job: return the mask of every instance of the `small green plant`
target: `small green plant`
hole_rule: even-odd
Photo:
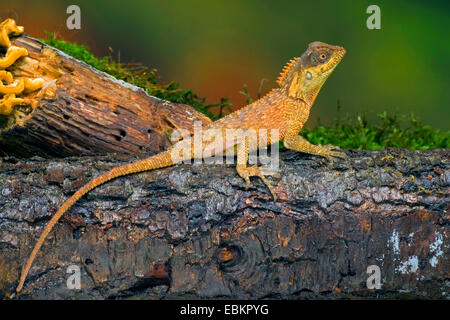
[[[252,103],[254,100],[251,96],[249,92],[246,84],[244,84],[243,89],[243,90],[239,92],[241,94],[245,96],[247,105]],[[264,82],[268,79],[262,79],[260,83],[259,90],[258,88],[257,95],[257,99],[260,99],[262,95],[262,90]]]
[[[254,101],[250,94],[248,90],[247,85],[244,84],[243,89],[243,90],[239,92],[240,94],[244,95],[246,99],[246,103],[247,105],[252,103]]]
[[[304,129],[299,133],[314,144],[330,144],[338,146],[344,149],[354,149],[375,150],[384,149],[390,147],[414,150],[419,150],[435,148],[450,148],[450,132],[431,128],[430,126],[422,124],[414,114],[404,115],[400,115],[396,113],[390,114],[384,112],[377,115],[378,121],[372,122],[367,121],[365,115],[359,115],[355,117],[346,116],[343,120],[339,119],[335,120],[331,125],[326,127],[320,124],[311,129]]]
[[[190,90],[179,88],[178,83],[172,82],[165,84],[161,84],[157,82],[156,69],[150,69],[144,66],[140,65],[123,64],[115,61],[109,56],[98,58],[91,53],[86,45],[81,45],[69,42],[55,37],[53,33],[45,32],[50,38],[42,41],[48,45],[58,49],[77,59],[82,61],[95,68],[111,75],[118,79],[142,88],[150,95],[166,100],[177,103],[181,103],[190,105],[211,118],[217,117],[208,110],[212,107],[204,104],[205,99],[199,97]]]
[[[229,102],[229,98],[223,97],[222,97],[220,102],[216,104],[212,104],[205,106],[208,110],[212,108],[218,108],[219,111],[217,116],[210,117],[214,120],[220,119],[221,118],[227,114],[232,112],[233,110],[232,111],[233,104]],[[226,112],[224,111],[227,110]]]

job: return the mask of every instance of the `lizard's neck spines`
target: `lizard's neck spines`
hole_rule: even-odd
[[[281,73],[277,80],[277,84],[281,87],[285,87],[289,81],[289,78],[292,78],[293,71],[294,71],[300,59],[299,57],[294,57],[296,58],[291,59],[283,68]]]

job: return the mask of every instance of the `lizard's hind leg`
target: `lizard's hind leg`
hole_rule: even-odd
[[[266,185],[269,189],[273,197],[274,201],[276,201],[277,197],[274,190],[272,186],[265,176],[268,175],[276,175],[276,173],[268,173],[262,171],[263,167],[259,167],[255,165],[247,168],[247,164],[249,155],[249,144],[248,137],[245,137],[243,142],[239,143],[237,149],[237,164],[236,169],[238,174],[245,180],[246,184],[246,190],[251,186],[250,177],[254,176],[258,176]]]

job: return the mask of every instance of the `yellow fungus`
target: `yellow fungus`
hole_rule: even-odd
[[[12,82],[13,82],[13,77],[11,73],[4,70],[0,70],[0,81],[4,81],[8,84]]]
[[[0,46],[8,47],[12,46],[9,38],[9,34],[13,33],[18,34],[22,34],[24,31],[24,27],[20,26],[17,26],[15,20],[9,18],[0,24]]]
[[[24,92],[29,93],[27,92],[32,92],[42,88],[42,87],[44,84],[44,80],[41,78],[30,79],[28,78],[22,78],[24,81]]]
[[[14,84],[8,85],[6,86],[0,83],[0,93],[3,94],[19,94],[23,92],[25,88],[25,82],[23,78],[22,79],[16,80],[12,83]]]
[[[1,58],[0,61],[0,68],[3,69],[7,68],[16,62],[16,60],[23,56],[27,56],[28,54],[27,49],[14,46],[10,46],[12,47],[9,47],[5,56],[5,57]]]
[[[15,96],[21,94],[31,92],[41,89],[44,84],[44,80],[41,78],[32,79],[26,78],[19,78],[15,80],[11,72],[4,70],[0,70],[0,115],[8,115],[12,114],[16,105],[31,105],[33,110],[38,106],[38,99],[25,99]],[[0,58],[0,69],[5,69],[11,66],[20,58],[28,55],[28,51],[24,48],[12,46],[9,37],[10,34],[21,34],[24,32],[24,28],[16,25],[16,22],[12,19],[6,19],[4,22],[0,23],[0,46],[6,47],[8,48],[5,56]]]
[[[8,95],[4,95],[3,99],[0,100],[0,115],[8,115],[12,113],[14,106],[24,104],[24,99],[20,98],[16,98],[15,94],[6,94]]]

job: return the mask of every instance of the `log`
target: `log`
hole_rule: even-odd
[[[71,208],[47,239],[32,268],[20,299],[106,299],[235,298],[253,299],[272,298],[293,299],[376,298],[423,298],[446,299],[449,291],[449,247],[450,150],[409,151],[398,149],[379,151],[345,151],[349,157],[328,162],[318,157],[287,151],[281,151],[280,178],[269,177],[280,199],[274,203],[265,185],[258,178],[252,179],[253,185],[248,191],[232,165],[181,165],[119,178],[95,189]],[[65,199],[90,179],[115,166],[136,159],[125,155],[110,156],[89,156],[47,160],[41,158],[19,159],[11,157],[0,158],[0,297],[8,298],[17,284],[21,268],[45,225]],[[372,264],[380,269],[381,289],[367,288],[368,268]],[[70,286],[72,273],[79,268],[81,288]]]
[[[166,101],[150,96],[142,89],[116,79],[39,41],[28,36],[21,36],[13,40],[13,45],[28,49],[28,56],[21,58],[8,69],[15,77],[41,78],[45,80],[44,89],[24,96],[35,104],[34,109],[29,106],[22,108],[18,122],[13,115],[8,117],[0,115],[0,150],[2,155],[31,156],[35,155],[46,156],[60,156],[104,154],[108,153],[137,154],[149,152],[159,152],[167,148],[171,143],[167,137],[174,129],[186,129],[191,132],[194,120],[200,120],[204,124],[209,124],[211,120],[190,106]]]

